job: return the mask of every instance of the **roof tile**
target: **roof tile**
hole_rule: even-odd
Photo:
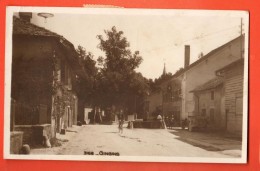
[[[13,34],[18,35],[24,35],[41,36],[49,36],[62,38],[62,36],[55,33],[42,27],[37,26],[29,22],[25,21],[22,20],[15,16],[13,18]]]

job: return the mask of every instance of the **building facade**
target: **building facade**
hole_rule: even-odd
[[[225,127],[227,132],[231,133],[235,136],[239,136],[242,137],[243,119],[243,117],[246,113],[243,112],[243,105],[245,101],[244,98],[244,59],[242,58],[224,67],[216,72],[218,76],[223,78],[224,80],[224,86],[225,98],[224,105],[225,111],[226,123]]]
[[[192,91],[190,92],[193,92],[195,97],[195,110],[196,116],[193,116],[196,118],[190,118],[191,121],[196,119],[197,123],[193,126],[196,126],[200,128],[204,128],[207,127],[208,130],[225,130],[226,123],[225,108],[225,94],[223,84],[223,78],[219,77],[215,77],[215,78],[198,87]]]
[[[181,122],[181,112],[182,108],[181,91],[181,82],[177,79],[172,79],[170,80],[165,82],[161,84],[162,98],[162,113],[165,119],[166,118],[174,118],[174,126],[180,126]]]
[[[60,132],[61,129],[65,129],[77,123],[78,111],[78,92],[75,86],[79,77],[84,78],[86,73],[82,69],[77,59],[77,54],[72,44],[61,36],[48,30],[30,23],[32,15],[31,13],[20,13],[20,17],[13,17],[13,38],[12,67],[11,96],[14,102],[12,104],[14,109],[12,113],[14,126],[14,130],[24,132],[24,142],[30,144],[35,143],[36,140],[41,141],[42,136],[45,134],[50,138],[54,137],[56,132]]]
[[[162,104],[161,110],[167,115],[176,115],[179,121],[190,118],[203,115],[209,119],[208,124],[213,129],[226,129],[226,112],[223,106],[225,102],[224,80],[216,77],[216,71],[230,64],[239,59],[243,58],[244,48],[244,36],[242,35],[215,49],[203,56],[193,63],[189,65],[190,59],[190,48],[187,44],[185,47],[184,64],[184,68],[172,76],[172,78],[166,81],[161,84],[161,96],[162,101],[158,102],[151,99],[150,102],[154,106],[158,106]],[[200,90],[199,90],[201,86],[205,88]],[[217,124],[217,127],[213,126]]]
[[[208,54],[202,57],[195,62],[190,65],[186,65],[183,71],[177,78],[181,80],[182,100],[182,109],[181,118],[183,119],[196,115],[196,98],[191,91],[203,84],[215,78],[216,77],[215,72],[221,68],[243,57],[244,36],[239,36],[233,40],[208,53]]]

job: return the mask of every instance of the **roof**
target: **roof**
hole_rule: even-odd
[[[13,35],[17,35],[41,37],[46,37],[53,38],[57,39],[60,45],[65,49],[65,53],[68,60],[71,65],[72,63],[72,66],[76,72],[76,73],[85,78],[88,76],[86,74],[80,66],[79,62],[75,56],[77,56],[78,55],[72,43],[67,40],[62,36],[56,33],[46,29],[38,26],[14,16],[13,19]]]
[[[242,39],[244,39],[244,35],[241,35],[236,38],[217,48],[211,51],[207,54],[202,57],[190,65],[186,68],[185,68],[183,72],[184,72],[190,69],[200,63],[204,61],[210,57],[214,54],[218,52],[231,44],[236,41]]]
[[[51,32],[51,31],[46,29],[42,27],[37,26],[29,22],[19,19],[18,17],[14,16],[13,19],[13,34],[18,35],[24,35],[41,36],[50,36],[55,37],[62,38],[62,36],[57,34],[58,33]]]
[[[240,39],[244,39],[244,35],[241,35],[236,38],[217,48],[211,51],[210,52],[199,59],[191,64],[187,67],[176,73],[171,77],[174,78],[175,78],[181,75],[195,66],[201,63],[209,58],[216,53],[228,46],[234,42],[240,40]]]
[[[191,91],[189,92],[195,92],[208,90],[213,89],[222,84],[223,82],[223,78],[221,77],[215,77],[214,79],[210,80],[207,82],[197,87]]]
[[[239,66],[239,65],[243,65],[244,63],[244,58],[241,58],[233,62],[228,65],[227,65],[220,69],[216,71],[216,75],[217,74],[219,73],[219,74],[225,70],[228,69]]]

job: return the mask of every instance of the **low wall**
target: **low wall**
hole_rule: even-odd
[[[23,144],[30,144],[31,141],[32,143],[32,125],[15,125],[14,128],[15,131],[18,131],[23,132]]]
[[[15,131],[19,131],[23,132],[23,144],[35,145],[39,145],[42,144],[43,140],[43,136],[45,136],[46,135],[49,139],[53,137],[52,136],[51,124],[43,124],[41,125],[15,125]]]
[[[21,147],[22,149],[23,141],[23,132],[19,131],[12,131],[10,137],[10,154],[19,154]]]
[[[165,128],[165,123],[163,121],[153,120],[148,120],[146,121],[133,121],[133,128],[141,128],[156,129],[165,129],[166,127]]]

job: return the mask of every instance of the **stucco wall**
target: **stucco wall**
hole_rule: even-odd
[[[221,85],[216,88],[211,90],[206,90],[202,92],[198,93],[196,93],[196,104],[195,109],[196,115],[201,115],[203,109],[206,110],[206,116],[208,120],[208,126],[213,130],[221,130],[225,129],[226,119],[225,114],[224,95],[224,90],[222,85]],[[210,110],[214,109],[214,121],[210,119],[212,119],[210,115]],[[214,99],[211,99],[211,94],[212,90],[214,93]]]
[[[240,58],[241,58],[241,43],[242,39],[236,39],[236,40],[230,43],[229,45],[222,48],[214,53],[208,58],[204,60],[198,64],[192,67],[182,75],[179,77],[182,77],[182,83],[183,101],[183,105],[182,118],[186,118],[189,115],[194,115],[195,107],[195,100],[193,95],[190,91],[194,89],[198,86],[205,83],[206,82],[215,77],[215,71],[224,67]]]

